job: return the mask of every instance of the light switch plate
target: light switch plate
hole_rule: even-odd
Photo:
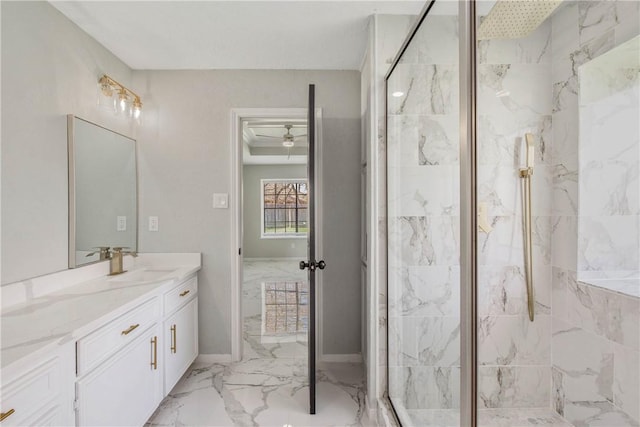
[[[158,217],[156,216],[149,216],[148,223],[148,227],[149,231],[156,232],[159,230],[159,226]]]
[[[117,231],[119,232],[126,231],[127,227],[127,217],[125,216],[117,216]]]
[[[226,193],[214,193],[213,196],[213,208],[220,209],[227,209],[228,207],[228,194]]]

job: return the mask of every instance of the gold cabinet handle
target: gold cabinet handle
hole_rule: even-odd
[[[157,336],[155,336],[151,339],[152,351],[152,358],[151,365],[154,370],[157,370]]]
[[[15,408],[14,410],[13,408],[6,412],[0,413],[0,422],[4,420],[10,416],[15,413]]]
[[[177,351],[177,333],[176,326],[175,324],[171,326],[172,337],[171,352],[174,353],[178,352]]]
[[[124,329],[121,333],[121,335],[127,335],[141,325],[138,324],[134,324],[136,325],[131,325],[130,327],[125,330]]]
[[[190,292],[190,290],[186,290],[178,295],[181,297],[184,297],[186,295]]]

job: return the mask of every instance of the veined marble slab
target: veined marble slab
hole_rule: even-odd
[[[80,338],[110,319],[122,314],[144,301],[160,295],[180,281],[198,271],[201,267],[200,253],[192,254],[154,254],[142,255],[134,260],[126,260],[125,267],[129,273],[113,277],[103,274],[93,278],[101,270],[94,265],[84,272],[82,268],[45,276],[18,284],[10,285],[11,292],[17,292],[19,285],[28,286],[27,282],[39,281],[42,288],[45,282],[53,280],[52,287],[56,291],[49,293],[41,293],[36,297],[27,290],[22,292],[27,296],[21,300],[13,299],[18,302],[3,309],[0,317],[2,337],[0,348],[2,370],[26,357],[35,357],[59,345]],[[147,269],[159,272],[156,279],[143,281],[135,277],[136,272]],[[86,280],[78,282],[80,276]],[[5,291],[3,286],[3,299]]]
[[[585,279],[579,281],[585,284],[610,290],[625,295],[640,298],[640,278],[631,279]]]

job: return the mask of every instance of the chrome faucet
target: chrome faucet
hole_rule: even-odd
[[[110,262],[110,275],[117,275],[126,272],[126,270],[123,270],[123,255],[128,254],[134,256],[132,257],[137,257],[137,253],[134,251],[123,251],[123,249],[129,249],[125,247],[113,247]]]
[[[98,250],[93,252],[92,252],[86,255],[86,257],[90,257],[99,254],[99,259],[100,261],[104,260],[111,259],[111,256],[110,247],[102,246],[100,247],[95,247],[93,248]]]

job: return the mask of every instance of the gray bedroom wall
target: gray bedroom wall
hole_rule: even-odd
[[[306,179],[307,175],[306,165],[243,165],[243,250],[244,258],[298,258],[302,259],[306,257],[307,251],[307,238],[273,238],[265,239],[261,238],[261,217],[262,213],[261,204],[261,179],[271,178],[276,179]]]

